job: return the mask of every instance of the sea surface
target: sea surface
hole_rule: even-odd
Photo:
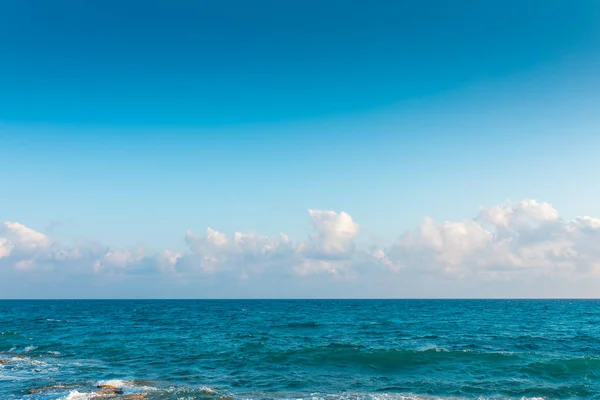
[[[0,399],[201,399],[205,400],[270,399],[344,400],[349,399],[391,400],[416,399],[600,399],[600,301],[592,300],[194,300],[125,301],[0,301]]]

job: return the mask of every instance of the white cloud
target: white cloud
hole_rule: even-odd
[[[172,274],[176,273],[176,266],[179,261],[182,257],[182,254],[169,250],[164,250],[156,256],[156,265],[159,271],[165,273]]]
[[[139,266],[144,259],[144,250],[141,248],[131,249],[119,250],[109,249],[102,255],[96,259],[93,265],[94,271],[96,273],[110,272],[113,273],[121,273],[125,272],[129,269]]]
[[[305,241],[294,243],[284,233],[276,237],[271,237],[248,233],[235,232],[231,238],[208,227],[204,236],[188,231],[185,238],[192,254],[181,261],[182,271],[187,273],[198,271],[211,274],[218,272],[245,271],[238,276],[245,280],[251,275],[268,272],[283,273],[290,271],[302,276],[321,273],[335,274],[349,265],[342,261],[350,258],[354,250],[354,239],[358,234],[358,226],[349,214],[342,212],[315,210],[307,210],[312,224],[316,232]]]
[[[22,251],[34,251],[42,249],[46,249],[50,247],[53,242],[43,234],[16,222],[4,222],[0,227],[0,235],[4,236],[3,238],[5,243],[10,243],[11,248],[15,248]],[[0,242],[0,246],[2,246],[2,242]]]
[[[540,203],[534,200],[524,200],[517,203],[507,202],[497,205],[481,209],[478,219],[492,224],[493,226],[511,229],[522,227],[525,225],[537,224],[557,221],[559,217],[558,211],[547,203]]]
[[[378,263],[387,267],[390,271],[395,272],[399,272],[402,268],[402,264],[396,263],[391,260],[384,250],[376,248],[371,252],[370,256]]]
[[[289,261],[292,249],[291,241],[283,234],[278,237],[271,238],[251,233],[245,233],[235,232],[232,238],[228,238],[225,234],[216,231],[208,227],[204,236],[197,235],[190,231],[186,233],[185,239],[192,253],[181,260],[182,272],[186,273],[201,272],[212,274],[221,271],[227,271],[245,269],[256,273],[276,264]]]
[[[308,214],[314,233],[296,243],[284,234],[272,237],[251,233],[234,232],[231,236],[208,227],[202,236],[188,231],[184,238],[189,250],[181,253],[169,250],[149,254],[142,248],[115,249],[87,242],[68,247],[62,245],[43,234],[16,222],[5,222],[0,227],[0,265],[25,273],[40,271],[67,274],[88,274],[99,279],[103,276],[138,276],[142,274],[162,274],[181,278],[219,276],[236,281],[255,282],[262,277],[283,276],[300,278],[316,275],[365,281],[368,277],[389,273],[396,277],[427,276],[440,279],[513,280],[523,277],[543,277],[555,279],[600,275],[600,218],[580,217],[565,222],[550,204],[529,200],[514,203],[508,202],[482,208],[473,219],[438,223],[427,217],[419,228],[404,233],[390,246],[380,245],[371,249],[358,248],[355,241],[359,234],[359,226],[348,213],[309,209]]]
[[[333,211],[326,211],[310,209],[308,211],[313,228],[318,232],[307,242],[302,245],[302,250],[316,258],[321,256],[330,257],[341,257],[346,256],[354,251],[354,240],[357,236],[359,232],[359,226],[355,223],[350,215],[344,212],[337,213]]]
[[[392,261],[412,269],[426,269],[460,277],[479,276],[486,278],[502,277],[509,278],[524,274],[557,275],[563,276],[578,273],[599,272],[600,252],[596,250],[600,242],[600,220],[588,217],[581,217],[569,222],[561,221],[557,210],[547,203],[539,203],[533,200],[527,200],[516,203],[508,202],[482,209],[476,218],[459,222],[445,222],[437,224],[427,217],[418,231],[404,234],[386,253]]]
[[[313,274],[323,273],[327,273],[332,275],[336,275],[339,273],[339,269],[334,262],[321,260],[308,259],[304,259],[298,264],[293,267],[295,273],[300,276],[305,276]]]

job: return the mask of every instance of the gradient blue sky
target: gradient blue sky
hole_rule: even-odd
[[[298,243],[320,227],[307,217],[307,209],[345,211],[360,227],[360,234],[352,238],[355,248],[389,247],[406,231],[419,227],[426,215],[437,221],[462,221],[476,216],[480,207],[527,199],[550,203],[566,222],[580,215],[600,216],[600,191],[596,183],[600,168],[600,7],[599,1],[329,1],[78,1],[0,0],[0,221],[14,221],[49,236],[54,246],[76,248],[82,240],[120,249],[141,245],[151,254],[167,249],[184,254],[190,248],[184,239],[186,230],[203,233],[207,226],[230,235],[237,231],[273,236],[283,232]],[[29,278],[11,271],[18,260],[5,257],[3,277],[6,297],[61,296],[38,288],[50,278],[32,268]],[[358,288],[355,283],[336,282],[337,296],[432,296],[433,289],[416,292],[387,287],[376,293]],[[113,295],[163,297],[180,293],[176,282],[146,293],[139,283],[127,281],[129,286]],[[219,294],[236,297],[239,289],[220,280],[201,293],[186,283],[185,297]],[[293,282],[291,292],[269,292],[273,296],[324,297],[323,288]],[[245,294],[259,297],[272,283],[267,273]],[[441,291],[451,297],[479,284],[471,280]],[[523,294],[502,285],[497,296]],[[561,289],[568,296],[579,291],[575,283]],[[63,296],[83,295],[68,289]],[[59,262],[44,260],[54,270]],[[79,269],[91,260],[80,260]]]

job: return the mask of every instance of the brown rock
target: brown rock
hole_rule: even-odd
[[[145,398],[147,396],[144,394],[131,394],[121,397],[121,399],[126,400],[140,400]]]
[[[9,361],[4,359],[0,359],[0,365],[4,365],[9,363]]]
[[[99,384],[101,385],[97,385],[97,388],[102,389],[119,389],[119,388],[113,385],[103,384]]]
[[[111,395],[122,394],[124,393],[122,389],[115,387],[111,385],[99,385],[100,390],[96,392],[96,394],[101,395]]]

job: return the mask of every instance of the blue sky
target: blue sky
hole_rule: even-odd
[[[458,296],[463,293],[521,296],[529,292],[523,281],[550,276],[548,286],[531,295],[585,295],[596,260],[589,244],[593,220],[585,230],[573,220],[579,216],[600,216],[597,184],[600,143],[600,4],[595,1],[369,1],[144,2],[140,1],[59,2],[0,0],[0,220],[19,224],[32,232],[7,224],[0,233],[0,289],[9,297],[137,297],[265,297]],[[514,244],[534,230],[540,242],[506,250],[506,242],[482,245],[482,236],[465,225],[449,234],[443,221],[469,221],[497,205],[511,218],[478,220],[496,239],[507,229]],[[294,245],[248,238],[243,246],[233,238],[236,231],[276,238],[283,231]],[[475,269],[481,248],[506,255]],[[432,217],[445,242],[424,234],[424,217]],[[555,260],[566,248],[578,258],[567,267]],[[177,255],[168,269],[155,258],[166,250]],[[210,240],[207,226],[229,236],[227,244]],[[420,290],[399,283],[423,279]],[[546,202],[561,213],[557,219],[543,206]],[[421,232],[420,240],[405,239],[415,228]],[[281,279],[287,289],[273,289]],[[556,239],[556,229],[568,236]],[[497,269],[511,270],[498,277]]]

